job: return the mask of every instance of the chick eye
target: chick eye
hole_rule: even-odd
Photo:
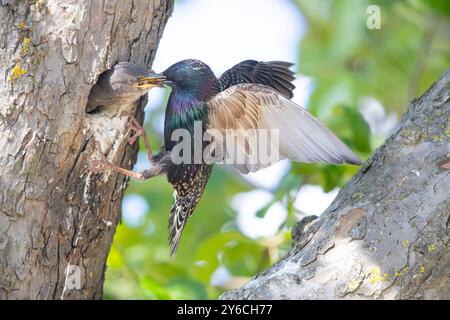
[[[137,79],[133,78],[130,78],[129,81],[130,84],[133,84],[137,82]]]

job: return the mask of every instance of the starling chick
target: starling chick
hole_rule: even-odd
[[[151,71],[145,69],[139,65],[127,62],[119,62],[112,68],[100,75],[97,82],[92,88],[89,95],[86,110],[87,113],[95,112],[101,108],[107,108],[114,104],[134,102],[149,91],[153,87],[160,86],[163,78]]]

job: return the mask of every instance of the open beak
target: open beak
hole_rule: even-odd
[[[155,87],[161,87],[165,84],[166,78],[166,77],[160,74],[153,73],[149,73],[149,75],[140,77],[138,79],[136,86],[141,89],[149,89]]]

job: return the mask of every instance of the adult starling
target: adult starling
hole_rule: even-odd
[[[161,174],[167,174],[168,180],[175,189],[174,200],[169,219],[169,238],[171,255],[175,254],[184,227],[202,195],[214,164],[205,162],[195,163],[193,154],[187,162],[175,163],[170,155],[179,141],[172,141],[172,133],[178,129],[185,129],[194,137],[194,123],[199,120],[203,132],[213,129],[225,135],[227,129],[276,130],[279,134],[279,159],[287,158],[300,162],[316,162],[361,164],[360,159],[328,129],[305,110],[290,100],[292,96],[294,74],[288,69],[293,64],[278,61],[262,62],[247,60],[236,65],[217,78],[209,67],[201,61],[189,59],[181,61],[173,65],[159,75],[159,85],[169,85],[172,89],[166,109],[164,131],[164,151],[150,159],[154,165],[151,169],[138,173],[131,172],[111,164],[104,159],[97,167],[97,171],[112,169],[140,179],[145,179]],[[258,148],[255,141],[246,136],[243,143],[233,152],[227,149],[228,144],[213,139],[202,142],[202,151],[213,145],[211,155],[219,150],[219,161],[230,154],[234,155],[234,161],[241,156],[248,156],[253,150]],[[235,161],[231,164],[242,173],[257,171],[274,163],[258,161],[247,164]]]

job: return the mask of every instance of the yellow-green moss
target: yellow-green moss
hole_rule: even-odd
[[[388,280],[389,276],[389,274],[385,273],[382,277],[380,268],[376,267],[369,272],[370,279],[369,277],[369,283],[374,284],[380,282],[384,282]]]
[[[446,129],[445,133],[446,131],[446,135],[449,139],[450,137],[450,117],[448,117],[448,120]]]
[[[398,272],[395,273],[395,276],[398,277],[402,276],[408,272],[410,270],[408,269],[410,268],[406,267],[404,268]]]
[[[23,68],[20,64],[16,64],[12,69],[10,77],[7,79],[11,80],[15,80],[19,78],[23,75],[26,74],[26,69]]]
[[[431,244],[427,246],[427,249],[429,253],[432,253],[436,251],[436,249],[437,249],[435,244]]]
[[[361,192],[354,192],[351,196],[352,199],[359,199],[363,198],[364,194]]]
[[[403,242],[403,246],[404,248],[408,248],[409,244],[410,244],[410,240],[404,240]]]
[[[22,45],[22,52],[25,56],[28,52],[29,48],[30,38],[26,37],[24,37]]]

